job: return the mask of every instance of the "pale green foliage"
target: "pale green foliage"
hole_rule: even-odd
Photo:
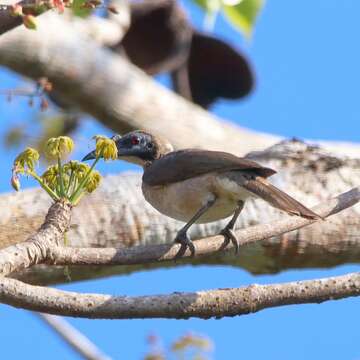
[[[258,15],[264,5],[265,0],[192,0],[197,4],[205,10],[213,18],[216,13],[222,12],[232,25],[236,27],[239,31],[249,38],[251,35]]]
[[[64,164],[62,162],[63,158],[70,154],[74,147],[74,142],[70,137],[64,136],[50,138],[46,143],[45,150],[46,155],[57,160],[57,164],[49,166],[40,177],[37,173],[35,167],[40,157],[39,153],[34,149],[28,147],[16,157],[12,170],[11,184],[16,191],[20,191],[20,182],[19,175],[23,175],[33,177],[48,194],[53,200],[66,199],[76,206],[84,194],[93,192],[99,185],[101,178],[100,173],[93,168],[102,157],[106,160],[117,160],[117,148],[115,142],[111,139],[101,136],[96,136],[96,153],[93,164],[90,166],[82,162],[71,160]]]

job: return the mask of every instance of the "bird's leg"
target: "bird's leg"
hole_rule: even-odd
[[[238,207],[236,209],[232,218],[222,231],[219,233],[225,237],[224,247],[225,247],[229,244],[230,240],[233,244],[235,248],[235,253],[238,254],[239,250],[239,243],[237,238],[233,230],[234,227],[238,217],[240,214],[244,206],[244,202],[243,201],[239,201],[238,203]]]
[[[181,247],[175,257],[175,260],[182,256],[185,252],[187,248],[189,248],[191,253],[192,258],[195,254],[195,248],[192,242],[187,234],[188,229],[215,203],[216,200],[215,196],[214,198],[208,201],[204,206],[199,209],[196,213],[188,222],[184,227],[179,230],[176,236],[175,241],[176,243],[180,243]]]

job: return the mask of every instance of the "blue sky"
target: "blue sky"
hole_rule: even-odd
[[[252,41],[248,43],[220,18],[214,32],[249,54],[257,75],[257,85],[255,93],[243,102],[222,102],[213,108],[216,114],[252,129],[303,138],[342,140],[359,142],[360,50],[358,45],[360,2],[356,0],[306,0],[268,1],[258,21]],[[187,321],[165,320],[110,321],[69,319],[72,323],[92,339],[104,351],[115,358],[141,359],[146,350],[145,339],[150,332],[157,333],[166,345],[187,331],[208,335],[215,343],[214,359],[258,358],[263,359],[310,359],[314,358],[339,359],[360,359],[359,339],[359,299],[354,298],[317,305],[290,306],[265,310],[256,314],[220,320],[191,320]],[[191,267],[143,272],[124,277],[117,277],[60,286],[60,288],[90,292],[136,295],[239,286],[254,283],[269,283],[329,276],[359,270],[359,265],[348,265],[333,269],[288,271],[275,275],[253,276],[240,269],[228,267]],[[22,358],[29,354],[36,359],[74,359],[78,358],[31,313],[0,305],[0,335],[3,358]],[[22,99],[9,104],[0,97],[1,123],[0,135],[12,124],[31,118],[37,112],[28,108]],[[0,68],[0,88],[16,87],[21,79]],[[0,168],[3,174],[9,173],[11,161],[17,152],[2,149]],[[85,138],[105,130],[89,119],[83,124],[81,137]],[[201,27],[201,11],[183,1],[196,25]],[[128,165],[120,163],[103,168],[106,173],[129,169]],[[0,178],[0,191],[10,191],[7,174]]]

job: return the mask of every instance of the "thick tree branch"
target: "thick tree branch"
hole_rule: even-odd
[[[73,281],[116,274],[126,274],[130,272],[159,267],[176,266],[183,263],[239,266],[253,273],[272,273],[291,268],[316,267],[328,267],[346,263],[360,262],[360,249],[358,238],[360,231],[360,206],[356,205],[325,221],[259,242],[255,242],[243,246],[239,256],[235,257],[232,251],[194,259],[189,259],[178,262],[154,263],[150,265],[102,266],[71,266],[71,276]],[[92,195],[83,199],[79,206],[74,209],[68,237],[70,246],[84,248],[123,248],[141,245],[146,246],[172,243],[176,233],[183,224],[160,214],[143,200],[140,186],[141,178],[137,175],[123,175],[104,178],[103,186]],[[337,194],[356,186],[360,183],[359,160],[342,157],[335,157],[322,149],[294,141],[281,143],[263,152],[252,154],[252,158],[270,167],[281,170],[273,178],[273,183],[307,205],[323,202]],[[22,241],[40,226],[49,206],[47,196],[37,189],[13,194],[3,195],[0,199],[7,207],[0,207],[0,248]],[[286,215],[258,200],[247,202],[245,208],[238,221],[238,229],[245,229],[255,224],[264,223],[274,223],[280,219],[289,219]],[[48,284],[66,281],[62,267],[40,265],[24,272],[12,275],[31,283]],[[194,226],[191,238],[196,239],[217,234],[226,221]]]
[[[207,318],[239,315],[258,311],[265,308],[284,305],[316,302],[359,295],[360,291],[360,273],[333,278],[271,285],[254,285],[244,288],[222,289],[192,293],[176,293],[168,295],[133,297],[92,294],[82,294],[29,285],[17,280],[0,276],[0,301],[13,306],[36,311],[60,315],[94,318],[149,318],[153,317],[174,318],[188,318],[192,317]],[[70,219],[71,205],[65,201],[55,203],[50,209],[43,225],[36,234],[26,242],[11,246],[0,251],[0,268],[2,275],[7,275],[12,271],[46,261],[56,264],[58,259],[64,262],[70,261],[77,264],[90,263],[103,263],[104,259],[111,264],[118,263],[135,264],[134,253],[139,257],[135,261],[148,262],[152,260],[168,260],[174,258],[177,248],[173,254],[175,246],[164,254],[155,252],[164,249],[160,246],[148,255],[143,249],[133,249],[128,252],[114,252],[114,249],[104,249],[99,251],[99,257],[89,249],[67,250],[59,247],[59,241],[68,227]],[[238,234],[243,241],[242,245],[293,230],[302,226],[309,225],[315,221],[296,218],[269,225],[255,226]],[[360,201],[360,188],[355,188],[314,209],[322,216],[329,216]],[[197,250],[200,256],[222,249],[221,236],[197,242]],[[62,251],[66,254],[61,258]],[[91,256],[86,255],[87,250]]]
[[[107,126],[117,132],[123,133],[135,128],[149,129],[169,138],[177,147],[198,146],[241,152],[257,149],[274,143],[278,138],[273,136],[264,136],[244,130],[236,136],[240,129],[228,123],[221,123],[207,112],[158,85],[142,72],[123,58],[100,46],[82,33],[75,30],[73,25],[55,14],[48,13],[43,16],[36,32],[28,32],[18,29],[2,37],[0,41],[0,63],[21,74],[36,79],[44,75],[51,81],[57,94],[103,122]]]
[[[50,257],[50,263],[65,265],[120,265],[143,264],[159,261],[164,261],[175,260],[177,254],[180,249],[180,244],[174,244],[172,245],[152,245],[135,247],[128,249],[122,249],[106,248],[102,249],[82,248],[74,248],[54,247]],[[314,223],[316,221],[295,217],[271,223],[253,226],[236,232],[240,243],[240,247],[245,245],[289,232]],[[313,210],[318,214],[325,218],[354,205],[360,201],[360,188],[355,188],[323,204],[316,206]],[[196,256],[198,257],[211,254],[225,249],[223,245],[224,240],[223,235],[205,238],[194,242]],[[187,250],[182,257],[191,257],[191,252]],[[227,249],[233,248],[233,244],[228,244]]]
[[[37,31],[22,31],[25,29],[17,29],[1,37],[0,42],[0,64],[28,77],[35,79],[44,76],[48,77],[53,84],[56,93],[69,102],[95,117],[116,132],[122,133],[137,128],[143,128],[167,137],[177,147],[199,147],[229,151],[239,155],[249,151],[261,149],[278,141],[280,137],[253,132],[223,121],[158,85],[142,72],[123,58],[100,46],[85,33],[79,31],[76,26],[57,14],[47,13],[41,17]],[[333,151],[360,156],[360,147],[355,144],[322,142],[322,144]]]
[[[188,293],[175,293],[168,295],[140,296],[139,297],[103,295],[99,294],[83,294],[29,285],[14,279],[0,278],[0,301],[9,305],[16,307],[59,315],[89,318],[106,319],[172,318],[179,319],[186,319],[192,317],[207,319],[213,317],[220,318],[226,316],[233,316],[253,313],[268,308],[293,304],[318,303],[326,301],[360,295],[360,273],[353,273],[347,275],[313,280],[267,285],[254,285],[238,288],[221,289]]]
[[[39,230],[33,236],[29,237],[27,241],[0,250],[0,275],[4,276],[16,271],[27,268],[31,266],[42,262],[48,257],[50,248],[54,245],[58,245],[63,240],[64,234],[67,230],[70,224],[71,206],[68,202],[56,202],[51,206],[43,224]]]

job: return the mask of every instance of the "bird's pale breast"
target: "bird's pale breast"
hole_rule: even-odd
[[[228,217],[233,214],[237,206],[239,200],[244,200],[253,195],[241,186],[245,179],[240,171],[225,172],[227,173],[217,174],[211,173],[195,177],[182,181],[164,185],[156,186],[150,186],[143,182],[142,188],[145,199],[155,208],[160,212],[172,218],[186,222],[192,218],[195,213],[209,201],[215,198],[216,200],[214,204],[196,223],[204,223],[211,222]]]

